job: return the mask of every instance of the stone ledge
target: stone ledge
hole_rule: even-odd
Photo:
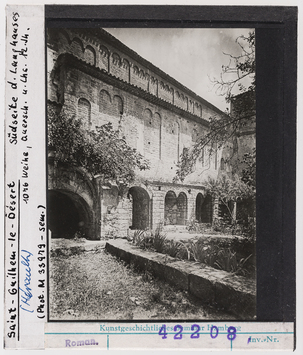
[[[124,239],[108,240],[105,247],[108,252],[143,271],[148,271],[157,277],[181,289],[186,291],[200,299],[206,303],[231,312],[240,317],[241,320],[248,319],[252,319],[256,314],[256,282],[221,270],[218,270],[202,264],[189,261],[181,261],[166,255],[150,251],[144,251],[132,245]]]

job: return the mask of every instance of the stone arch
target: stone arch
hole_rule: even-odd
[[[130,64],[128,60],[125,58],[124,57],[122,62],[124,69],[129,69],[130,68]]]
[[[150,221],[152,220],[150,214],[151,210],[150,206],[151,202],[150,197],[147,191],[143,188],[139,186],[135,186],[130,188],[128,193],[128,197],[132,199],[132,224],[129,228],[134,229],[144,230],[150,228]]]
[[[121,64],[122,64],[120,55],[116,53],[113,53],[112,56],[112,62],[114,65],[121,66]]]
[[[187,201],[187,197],[185,193],[184,192],[180,192],[177,199],[177,209],[178,207],[177,216],[177,224],[180,225],[186,225],[187,217],[187,208],[188,210]]]
[[[93,47],[89,45],[87,46],[86,47],[84,53],[84,60],[90,64],[95,66],[96,64],[96,53]]]
[[[209,195],[203,196],[202,193],[198,193],[196,199],[196,220],[200,223],[211,223],[212,221],[212,197]]]
[[[177,199],[176,195],[174,191],[168,191],[165,196],[164,211],[164,219],[165,225],[176,225],[177,223],[177,214],[178,208],[177,203]]]
[[[78,118],[80,118],[84,126],[89,127],[90,127],[91,123],[91,105],[89,101],[87,99],[83,98],[79,98],[78,103]]]
[[[150,109],[146,108],[145,107],[144,113],[144,115],[143,113],[145,119],[147,120],[151,120],[152,118],[152,111]],[[147,122],[151,124],[151,121]]]
[[[160,135],[161,129],[160,131],[161,120],[160,115],[157,113],[153,115],[150,109],[146,108],[143,113],[144,129],[144,153],[156,157],[158,160],[160,148]]]
[[[74,37],[70,45],[70,50],[72,53],[73,54],[81,59],[83,58],[84,47],[82,42],[78,37]]]
[[[51,231],[53,238],[73,238],[78,231],[82,237],[94,238],[94,215],[86,201],[78,193],[63,189],[56,189],[54,190],[49,190],[48,195],[48,227]]]
[[[100,52],[103,57],[108,58],[109,54],[109,51],[107,47],[103,45],[101,45],[100,48]]]
[[[63,47],[68,47],[70,45],[71,41],[69,35],[65,30],[61,29],[58,34],[59,40]]]
[[[102,44],[99,48],[101,49],[99,51],[100,55],[98,57],[98,67],[107,71],[109,70],[109,65],[108,61],[109,57],[109,51],[107,47],[103,45]]]
[[[113,99],[113,101],[115,113],[117,113],[117,116],[119,116],[123,115],[123,101],[121,97],[117,95],[115,95]]]
[[[202,117],[202,105],[198,105],[198,113],[199,117]]]
[[[100,112],[104,113],[109,114],[111,110],[111,97],[107,90],[102,89],[100,92],[99,97],[99,112]]]
[[[133,66],[133,70],[134,74],[139,75],[139,68],[137,66]]]

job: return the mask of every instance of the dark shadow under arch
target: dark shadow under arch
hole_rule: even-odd
[[[209,194],[205,197],[200,193],[199,192],[196,198],[196,220],[200,223],[212,223],[212,198]]]
[[[74,238],[76,233],[80,232],[81,236],[91,238],[93,219],[92,213],[89,207],[82,197],[75,193],[65,190],[50,190],[48,193],[48,227],[52,234],[52,238]]]
[[[176,225],[177,223],[177,212],[178,208],[177,203],[177,199],[176,194],[172,191],[168,191],[166,194],[165,198],[164,215],[165,224],[168,225]]]
[[[132,229],[137,229],[144,230],[150,227],[150,223],[151,219],[150,214],[150,198],[147,191],[141,187],[136,186],[129,189],[129,193],[132,197],[132,225],[129,227]]]
[[[187,215],[187,197],[185,193],[183,192],[182,192],[178,195],[177,202],[177,224],[180,225],[186,225]]]

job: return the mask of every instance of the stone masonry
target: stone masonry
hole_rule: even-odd
[[[203,132],[207,131],[210,117],[221,117],[224,113],[150,63],[105,31],[101,29],[49,29],[47,35],[48,104],[57,106],[74,116],[80,118],[86,127],[93,130],[97,126],[110,122],[116,127],[121,129],[129,145],[135,148],[150,161],[151,169],[144,171],[138,171],[134,182],[121,197],[114,182],[101,180],[98,176],[91,180],[87,178],[84,171],[70,171],[55,164],[50,155],[49,162],[49,180],[50,212],[63,216],[67,207],[73,204],[76,212],[74,217],[67,221],[66,236],[70,237],[78,231],[92,239],[99,239],[119,229],[119,236],[124,236],[132,229],[141,229],[154,228],[160,223],[178,225],[185,225],[190,218],[196,218],[201,222],[210,223],[215,209],[214,202],[207,198],[203,184],[209,176],[217,178],[221,157],[221,150],[210,156],[206,150],[202,160],[197,161],[195,171],[187,177],[183,183],[173,183],[177,163],[183,151],[191,146]],[[54,217],[50,221],[50,228],[54,237],[63,233]]]

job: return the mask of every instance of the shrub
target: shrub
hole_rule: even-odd
[[[219,269],[221,269],[230,272],[234,272],[237,270],[238,264],[235,252],[232,252],[229,248],[227,249],[220,249],[217,254],[216,259],[215,263],[214,261],[214,266],[215,266]]]
[[[195,218],[191,217],[188,221],[186,225],[186,229],[190,232],[196,232],[197,230],[197,226],[198,222]]]
[[[162,226],[160,223],[155,230],[155,231],[151,233],[151,235],[153,242],[153,246],[156,251],[160,253],[163,253],[164,251],[166,239],[166,233],[165,235],[162,231]]]
[[[246,259],[242,258],[238,264],[235,273],[242,276],[246,276],[250,273],[253,277],[255,273],[255,265],[253,264],[246,265],[248,264],[248,260],[251,260],[252,254],[250,254]]]
[[[180,242],[176,242],[173,240],[171,240],[167,242],[165,246],[165,253],[172,257],[177,257],[179,254],[180,250],[182,246]]]
[[[191,260],[191,253],[189,249],[190,248],[187,248],[186,244],[181,242],[179,242],[180,246],[177,257],[181,259],[182,260]]]
[[[204,240],[200,238],[195,242],[191,241],[189,245],[189,249],[193,260],[212,266],[214,265],[215,259],[217,253],[218,247],[215,243],[209,243],[209,239]]]
[[[134,232],[132,241],[136,246],[141,247],[144,243],[144,235],[145,231],[143,230],[135,230],[135,232]]]

